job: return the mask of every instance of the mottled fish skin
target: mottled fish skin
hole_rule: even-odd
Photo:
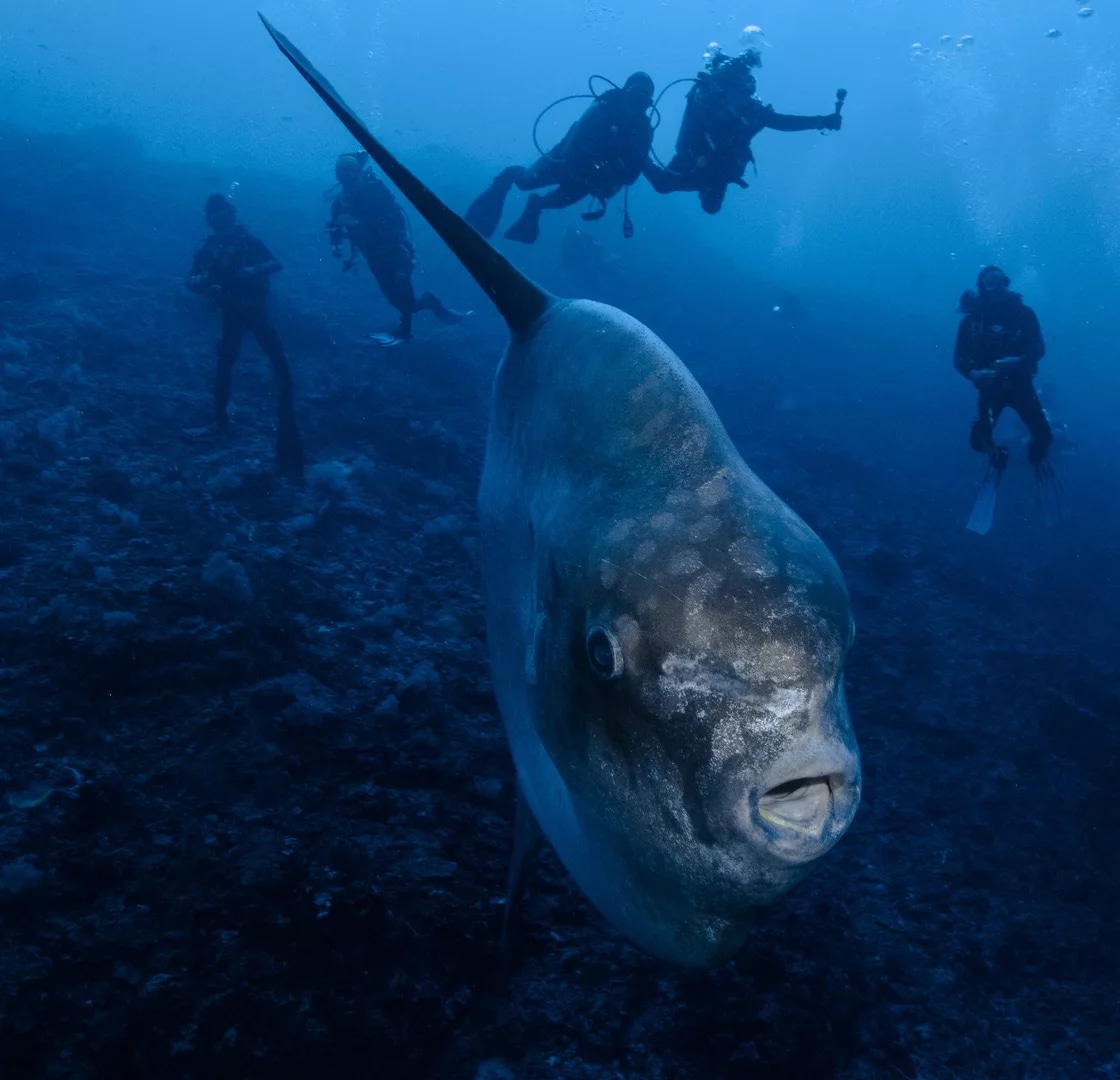
[[[802,878],[849,826],[859,802],[860,762],[843,695],[842,669],[854,633],[849,600],[839,569],[819,538],[746,467],[699,386],[674,354],[644,326],[618,310],[584,300],[555,304],[531,336],[514,340],[496,378],[491,426],[480,494],[481,544],[492,672],[524,796],[567,868],[603,914],[634,942],[665,959],[694,966],[720,963],[741,947],[757,907],[771,902]],[[766,792],[790,781],[822,777],[821,798],[800,808],[793,823],[769,820],[758,802]],[[595,627],[606,631],[621,657],[621,675],[605,680],[593,672],[584,642]]]
[[[512,339],[496,375],[479,507],[489,653],[495,689],[524,799],[570,873],[599,910],[630,940],[665,960],[698,967],[722,963],[743,944],[756,910],[791,888],[848,828],[858,807],[861,765],[843,694],[842,669],[854,633],[849,600],[838,568],[820,539],[745,466],[703,392],[679,359],[648,328],[617,309],[586,301],[558,301],[525,277],[391,155],[298,50],[264,20],[281,51],[463,262],[505,317]]]

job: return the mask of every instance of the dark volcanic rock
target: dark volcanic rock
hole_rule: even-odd
[[[379,353],[361,341],[373,289],[306,275],[285,319],[311,466],[299,487],[273,475],[272,389],[266,366],[248,345],[236,372],[232,433],[225,441],[184,435],[207,419],[214,317],[180,295],[208,179],[148,163],[109,133],[70,150],[40,140],[0,155],[0,191],[26,190],[37,152],[56,164],[59,185],[79,166],[111,208],[101,218],[36,188],[59,212],[48,220],[22,216],[11,243],[36,265],[5,270],[0,286],[0,794],[0,1077],[60,1080],[319,1076],[477,1080],[749,1078],[771,1080],[1036,1080],[1120,1076],[1115,775],[1120,764],[1114,549],[1073,532],[1050,539],[1027,523],[979,545],[960,528],[960,489],[921,472],[884,471],[802,436],[794,419],[744,440],[748,458],[832,546],[851,585],[859,628],[847,688],[866,763],[866,800],[852,833],[788,901],[764,915],[742,956],[714,973],[672,969],[636,952],[606,928],[547,854],[532,887],[515,970],[503,979],[496,953],[512,814],[512,774],[486,671],[473,502],[483,447],[488,380],[501,338],[482,324],[446,331],[421,320],[410,346]],[[292,228],[267,241],[294,249],[318,229],[318,191],[280,191]],[[157,211],[167,263],[138,276],[134,258]],[[96,181],[98,154],[129,154],[128,182]]]

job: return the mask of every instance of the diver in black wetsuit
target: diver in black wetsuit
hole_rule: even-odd
[[[566,208],[589,196],[601,202],[603,208],[583,215],[585,221],[603,217],[606,201],[638,179],[652,143],[652,126],[648,113],[653,103],[654,83],[648,74],[636,71],[621,88],[615,87],[597,96],[559,143],[529,167],[511,166],[499,173],[488,189],[471,204],[464,217],[484,236],[491,236],[499,224],[506,197],[513,186],[525,192],[552,186],[552,190],[543,195],[531,194],[521,216],[505,233],[506,238],[530,244],[537,240],[542,211]]]
[[[388,188],[373,172],[367,163],[367,154],[362,152],[342,154],[336,161],[335,174],[342,190],[333,201],[327,230],[334,256],[341,258],[344,239],[351,243],[351,255],[342,268],[348,271],[355,263],[355,251],[363,256],[385,297],[401,316],[394,333],[373,335],[374,339],[384,346],[396,345],[411,337],[413,313],[428,310],[442,323],[459,323],[466,315],[448,308],[430,291],[416,298],[412,280],[415,256],[407,220],[400,206]]]
[[[970,443],[973,449],[988,456],[993,468],[1002,469],[1007,463],[1008,448],[995,444],[993,430],[1004,408],[1011,408],[1019,415],[1029,430],[1028,459],[1037,470],[1043,463],[1053,440],[1052,428],[1033,384],[1040,360],[1045,354],[1045,346],[1036,312],[1024,304],[1020,294],[1009,290],[1010,279],[999,267],[987,266],[978,273],[977,289],[964,292],[959,307],[964,316],[958,329],[954,358],[955,369],[978,389],[978,411],[971,428]]]
[[[222,314],[221,337],[217,347],[217,368],[214,387],[215,431],[223,434],[227,429],[232,373],[244,334],[253,333],[274,371],[278,395],[277,462],[284,475],[301,477],[304,463],[302,444],[295,419],[292,378],[285,352],[268,310],[269,278],[283,268],[263,243],[236,222],[236,210],[232,201],[222,194],[212,194],[205,203],[205,215],[212,232],[195,255],[187,284],[189,290],[212,297]]]
[[[732,58],[717,49],[709,57],[705,71],[699,73],[686,99],[686,105],[673,156],[667,167],[647,162],[642,172],[658,194],[686,191],[699,193],[702,210],[713,215],[720,210],[729,184],[747,187],[744,175],[747,165],[754,160],[750,141],[764,129],[784,131],[840,130],[840,94],[834,113],[815,116],[780,114],[757,98],[754,68],[761,66],[761,53],[750,49]]]

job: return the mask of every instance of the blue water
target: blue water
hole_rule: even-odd
[[[621,199],[591,225],[574,209],[546,214],[537,245],[496,244],[547,289],[617,304],[660,334],[697,377],[749,465],[823,537],[848,580],[858,631],[846,684],[864,762],[864,802],[854,827],[808,880],[766,915],[738,959],[712,973],[673,969],[626,945],[547,854],[530,895],[520,957],[508,980],[495,977],[514,782],[487,673],[474,510],[492,375],[507,333],[480,290],[411,208],[418,284],[474,316],[455,327],[418,315],[412,342],[380,350],[367,337],[395,320],[365,267],[342,275],[324,234],[335,157],[355,144],[267,39],[252,3],[5,0],[0,22],[0,1077],[561,1077],[1052,1078],[1120,1076],[1117,830],[1120,462],[1113,298],[1120,283],[1120,28],[1114,11],[1043,0],[900,5],[882,0],[759,2],[739,10],[698,0],[451,4],[444,0],[280,2],[264,12],[307,53],[389,148],[460,212],[504,165],[531,162],[533,120],[553,100],[643,68],[662,86],[697,73],[710,41],[737,52],[748,23],[765,31],[759,95],[784,113],[830,113],[839,86],[849,91],[837,134],[763,132],[753,142],[758,168],[712,217],[688,194],[658,196],[640,179],[628,197],[636,235],[623,238]],[[1008,415],[997,429],[1011,456],[992,533],[980,538],[963,527],[985,468],[967,443],[976,395],[952,368],[958,299],[986,263],[1000,264],[1039,316],[1048,348],[1036,384],[1064,439],[1052,455],[1069,515],[1049,526],[1038,508],[1022,428]],[[188,434],[208,422],[217,314],[183,288],[211,191],[231,195],[242,221],[283,263],[270,300],[291,364],[308,468],[302,486],[273,475],[273,376],[251,341],[235,368],[231,436],[222,443]],[[663,98],[654,149],[669,158],[687,86]],[[570,101],[541,119],[542,144],[557,140],[582,106]],[[577,227],[595,246],[571,253]]]

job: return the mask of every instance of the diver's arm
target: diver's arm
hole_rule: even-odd
[[[650,151],[652,147],[653,129],[643,116],[642,123],[631,130],[624,152],[620,157],[620,175],[623,186],[629,186],[636,182],[649,159]]]
[[[971,380],[971,376],[974,366],[974,358],[971,352],[971,335],[969,331],[969,319],[964,317],[959,325],[954,353],[954,368],[965,378]]]
[[[838,113],[810,116],[777,113],[771,106],[766,106],[760,112],[760,120],[763,126],[769,129],[790,132],[812,130],[839,129],[840,124],[840,117]]]
[[[248,276],[265,276],[277,273],[283,269],[282,265],[272,254],[263,242],[254,237],[250,244],[245,266],[242,273]]]
[[[188,290],[194,292],[203,292],[206,288],[207,267],[204,257],[205,248],[201,248],[194,256],[186,284]]]

